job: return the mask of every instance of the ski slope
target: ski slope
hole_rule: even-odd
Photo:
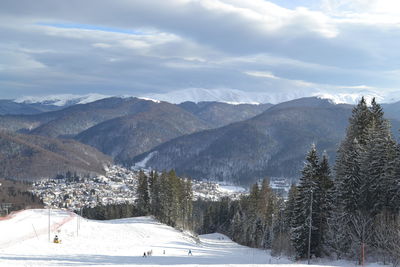
[[[271,257],[267,252],[238,245],[222,234],[201,235],[198,240],[187,233],[181,232],[160,223],[149,217],[142,217],[105,221],[86,220],[67,211],[51,210],[50,222],[51,240],[56,233],[62,241],[60,245],[49,242],[48,229],[49,222],[48,210],[37,209],[18,212],[0,221],[0,266],[133,266],[137,265],[151,266],[260,266],[270,264],[282,267],[291,266],[301,267],[303,264],[296,264],[286,259],[279,259]],[[335,262],[335,266],[353,266],[355,264]],[[153,256],[144,258],[142,253],[153,250]],[[188,255],[189,248],[192,252],[192,256]]]

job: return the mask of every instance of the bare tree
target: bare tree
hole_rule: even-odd
[[[394,266],[398,266],[400,263],[400,223],[399,218],[395,218],[381,215],[377,219],[375,224],[374,239],[374,246],[379,250],[379,254],[383,256],[383,261],[386,265],[386,261],[389,260]]]
[[[349,229],[346,217],[343,212],[339,211],[333,211],[330,215],[327,222],[327,233],[326,240],[327,240],[326,244],[331,252],[335,254],[337,260],[341,259],[344,255],[348,252],[350,243],[349,234],[348,236]]]
[[[371,215],[367,213],[364,213],[360,211],[356,211],[354,214],[350,214],[348,222],[349,222],[349,228],[350,238],[352,242],[352,249],[355,255],[358,255],[359,263],[360,265],[364,265],[365,253],[365,247],[371,239],[373,235],[373,220]]]

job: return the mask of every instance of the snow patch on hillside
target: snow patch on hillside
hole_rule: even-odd
[[[149,153],[142,161],[135,163],[133,167],[131,168],[135,170],[145,169],[146,167],[147,162],[158,152],[156,151],[152,151],[154,152]]]
[[[138,97],[138,98],[143,100],[150,101],[157,103],[161,103],[161,101],[159,100],[157,100],[145,97]]]

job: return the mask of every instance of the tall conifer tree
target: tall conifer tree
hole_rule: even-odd
[[[150,199],[148,185],[148,179],[146,175],[143,171],[140,171],[139,174],[138,181],[137,196],[137,200],[136,202],[138,210],[140,215],[148,215],[150,211]]]
[[[294,248],[295,248],[298,258],[304,258],[307,256],[308,248],[308,239],[310,227],[310,219],[311,221],[311,254],[316,254],[317,244],[318,246],[316,235],[318,235],[318,229],[314,226],[313,222],[316,212],[318,203],[316,203],[317,195],[319,194],[316,181],[319,167],[319,162],[315,145],[313,145],[306,158],[307,161],[302,171],[302,176],[299,183],[297,197],[295,202],[293,226],[292,230],[291,239]],[[313,207],[312,212],[311,211],[311,206]]]

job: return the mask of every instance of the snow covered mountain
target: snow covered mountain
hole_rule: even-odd
[[[392,103],[400,100],[400,92],[395,92],[385,93],[367,88],[362,87],[351,90],[343,91],[337,91],[337,93],[327,92],[323,90],[316,89],[312,92],[304,92],[292,90],[288,91],[281,91],[271,92],[271,90],[267,90],[264,92],[256,92],[222,88],[215,89],[193,88],[172,91],[165,93],[145,95],[146,97],[172,103],[181,103],[187,101],[195,102],[208,101],[215,101],[236,104],[242,103],[256,104],[267,103],[276,104],[300,98],[309,97],[317,97],[330,100],[336,104],[356,104],[361,97],[363,96],[369,99],[376,98],[379,103]]]
[[[102,99],[112,97],[108,95],[105,95],[92,93],[92,94],[81,95],[69,94],[60,94],[44,96],[26,96],[19,98],[15,99],[14,102],[19,103],[32,104],[36,103],[48,105],[61,106],[69,106],[77,104],[84,104],[96,101]]]
[[[238,90],[226,89],[215,89],[193,88],[178,90],[165,93],[156,94],[152,94],[146,95],[150,98],[156,99],[173,103],[179,103],[187,101],[195,102],[208,101],[214,101],[232,103],[250,103],[254,104],[263,103],[268,100],[267,95],[260,94],[262,95],[257,94],[258,98],[256,98],[254,94]]]
[[[211,101],[223,102],[233,104],[251,104],[272,103],[274,104],[297,98],[304,97],[304,94],[297,92],[291,92],[290,94],[278,93],[272,94],[268,92],[248,92],[239,90],[222,88],[215,89],[195,88],[189,88],[187,89],[177,90],[165,93],[155,94],[149,94],[144,96],[151,98],[172,103],[181,103],[187,101],[196,102]]]
[[[17,103],[11,100],[0,100],[0,115],[22,115],[37,114],[45,112],[58,110],[62,108],[62,107],[51,105],[45,105],[38,103]]]
[[[330,100],[334,103],[339,104],[343,103],[350,104],[356,104],[363,95],[368,99],[375,97],[379,103],[392,103],[400,100],[400,92],[385,92],[362,87],[356,87],[351,90],[339,90],[334,93],[318,89],[311,92],[290,90],[273,92],[269,89],[263,92],[245,91],[227,88],[217,88],[213,89],[199,88],[190,88],[175,90],[163,93],[154,93],[118,96],[116,95],[108,95],[93,93],[84,95],[68,94],[60,94],[44,96],[26,96],[13,100],[17,103],[34,104],[41,104],[59,106],[68,106],[76,104],[83,104],[110,97],[138,97],[146,100],[161,101],[177,104],[188,101],[196,103],[206,101],[214,101],[233,104],[261,104],[265,103],[276,104],[300,98],[308,97],[312,96]]]

